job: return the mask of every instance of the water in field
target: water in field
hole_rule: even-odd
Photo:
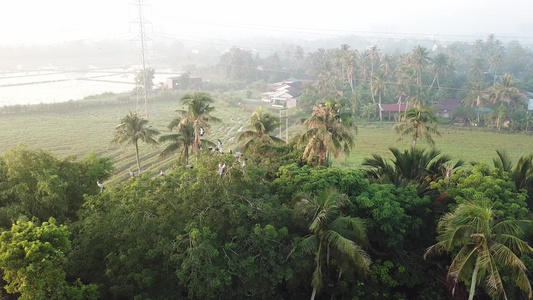
[[[0,72],[0,107],[8,105],[20,105],[63,102],[71,100],[80,100],[87,96],[100,94],[108,92],[119,93],[130,91],[135,87],[134,82],[135,74],[135,70],[96,70],[82,71],[60,70],[38,70],[40,71],[18,72]],[[163,74],[159,75],[156,73],[153,83],[165,82],[165,78],[171,76]]]

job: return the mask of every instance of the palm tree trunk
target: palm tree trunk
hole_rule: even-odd
[[[475,294],[475,290],[477,279],[478,272],[479,268],[479,265],[476,263],[472,276],[472,280],[469,293],[469,297],[468,300],[473,300]]]
[[[419,128],[415,128],[415,133],[413,137],[413,140],[412,149],[415,150],[418,136],[419,136],[418,129]]]
[[[429,90],[431,90],[433,86],[437,79],[437,76],[439,75],[435,75],[433,80],[430,86]]]
[[[371,62],[371,68],[370,81],[370,85],[371,97],[374,104],[376,103],[374,96],[373,89],[373,62]]]
[[[141,174],[141,170],[139,154],[138,144],[136,140],[134,143],[136,155],[136,159],[138,168],[138,172],[139,176]]]
[[[383,118],[382,114],[381,101],[381,92],[379,95],[379,114],[380,120],[382,123]]]
[[[317,292],[316,288],[313,288],[312,294],[310,299],[313,300],[315,299],[316,293]]]

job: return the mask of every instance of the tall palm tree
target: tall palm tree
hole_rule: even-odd
[[[415,73],[413,69],[409,63],[409,55],[401,55],[398,61],[398,66],[396,69],[396,90],[395,94],[398,99],[398,104],[401,105],[404,99],[406,103],[406,111],[409,106],[409,97],[411,94],[412,87],[415,85],[416,78],[415,77]]]
[[[313,107],[313,112],[311,116],[302,123],[306,126],[306,132],[299,138],[298,145],[306,145],[302,159],[307,159],[307,163],[311,164],[313,159],[318,155],[318,165],[322,165],[327,159],[328,154],[331,153],[337,160],[341,154],[348,155],[350,150],[354,144],[353,135],[349,129],[352,125],[348,117],[343,117],[339,104],[333,100],[330,100],[325,103]]]
[[[128,115],[121,119],[120,124],[116,126],[115,136],[112,142],[119,144],[133,144],[135,148],[136,159],[139,173],[140,175],[141,171],[138,144],[139,140],[148,144],[157,144],[157,141],[153,137],[159,134],[158,130],[151,128],[151,126],[147,127],[148,120],[144,119],[140,114],[134,113],[130,111]]]
[[[449,58],[450,57],[443,53],[439,53],[431,60],[432,64],[432,70],[434,77],[433,81],[429,89],[431,90],[435,82],[437,83],[437,86],[439,90],[441,89],[439,79],[440,74],[442,74],[447,75],[450,70]]]
[[[215,107],[209,105],[214,102],[214,99],[210,97],[210,95],[204,92],[195,92],[193,93],[189,93],[183,96],[181,100],[182,106],[187,106],[187,110],[176,110],[183,115],[181,122],[182,124],[191,123],[194,129],[194,141],[192,148],[195,153],[201,148],[201,142],[200,138],[201,134],[201,128],[207,131],[210,128],[209,121],[219,122],[219,119],[210,115],[215,109]]]
[[[409,55],[409,63],[415,72],[416,79],[416,84],[420,86],[422,83],[422,74],[425,70],[429,63],[429,55],[426,48],[419,45],[415,47]]]
[[[469,68],[468,72],[470,76],[471,80],[479,81],[483,81],[484,79],[484,72],[486,68],[485,66],[485,62],[481,57],[480,59],[479,57],[472,60],[469,66]]]
[[[399,140],[401,140],[407,135],[412,135],[413,139],[412,149],[416,149],[416,144],[419,139],[425,139],[433,147],[435,143],[432,137],[432,133],[440,137],[440,133],[437,129],[437,119],[431,110],[427,108],[410,108],[401,116],[404,122],[395,124],[393,128],[400,134]]]
[[[375,74],[373,79],[374,83],[372,87],[372,94],[373,94],[378,96],[378,101],[379,113],[380,121],[382,121],[382,108],[381,110],[382,96],[384,96],[387,92],[387,86],[385,74],[381,72],[379,72]]]
[[[530,225],[532,221],[518,220],[497,220],[495,213],[485,201],[479,203],[469,202],[458,205],[455,211],[444,216],[439,223],[437,243],[426,250],[425,256],[432,253],[440,254],[444,252],[456,253],[448,272],[448,277],[465,282],[470,280],[469,300],[474,298],[476,286],[484,282],[484,290],[493,298],[498,298],[502,296],[507,299],[500,271],[508,270],[512,280],[517,286],[528,294],[528,298],[532,298],[532,290],[526,272],[526,268],[520,258],[521,254],[533,254],[533,248],[520,238],[524,237],[523,225]]]
[[[324,269],[334,262],[330,258],[337,258],[337,266],[340,270],[339,278],[345,270],[351,267],[355,267],[355,269],[364,272],[369,271],[370,259],[367,253],[360,247],[366,243],[366,233],[364,222],[360,219],[344,215],[342,211],[347,206],[348,202],[347,196],[332,190],[325,190],[316,197],[308,198],[303,197],[297,198],[297,202],[294,208],[294,212],[297,216],[302,218],[310,234],[299,244],[305,251],[314,255],[315,259],[315,269],[313,273],[312,281],[313,291],[310,299],[313,300],[323,286]]]
[[[367,51],[367,56],[369,57],[370,63],[370,89],[373,90],[373,81],[374,69],[374,65],[376,61],[379,61],[380,57],[379,49],[377,45],[368,48]],[[372,96],[373,103],[375,103],[374,93]]]
[[[170,142],[170,144],[166,146],[160,154],[160,157],[165,157],[176,151],[181,148],[180,159],[181,160],[188,164],[189,152],[189,148],[193,146],[194,140],[194,128],[191,123],[181,124],[181,118],[177,118],[172,121],[168,127],[170,131],[177,129],[177,133],[173,133],[161,136],[159,139],[159,143],[165,143]]]
[[[241,132],[238,138],[238,142],[243,142],[243,150],[246,150],[252,141],[258,139],[264,142],[269,143],[283,143],[283,140],[271,134],[273,132],[280,126],[280,120],[279,118],[268,113],[263,113],[260,106],[256,111],[253,112],[251,117],[249,126],[251,130]]]
[[[514,87],[514,76],[510,74],[506,73],[503,77],[501,81],[492,87],[492,102],[495,103],[499,101],[505,102],[511,105],[514,109],[516,106],[516,102],[523,98],[522,94],[518,88]]]
[[[476,106],[477,115],[478,123],[480,123],[481,119],[481,114],[484,114],[484,108],[489,99],[489,96],[485,82],[481,81],[469,81],[467,84],[468,91],[466,96],[463,100],[463,104],[473,107]]]

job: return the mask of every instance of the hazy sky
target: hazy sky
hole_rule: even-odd
[[[354,1],[334,0],[322,1],[318,4],[310,4],[315,1],[291,0],[287,1],[275,0],[261,1],[239,0],[207,0],[201,1],[145,0],[144,15],[149,24],[147,32],[155,37],[174,38],[185,40],[202,40],[235,34],[239,36],[261,34],[275,36],[289,34],[312,38],[317,36],[310,33],[317,33],[324,37],[346,34],[370,33],[381,34],[385,32],[400,36],[405,33],[425,34],[435,34],[440,37],[474,36],[468,39],[484,38],[491,32],[500,38],[517,37],[533,45],[533,1],[521,0],[472,0],[420,1],[410,0]],[[1,0],[0,23],[2,32],[0,44],[50,44],[68,41],[118,37],[133,38],[137,33],[135,0],[45,0],[13,1]]]

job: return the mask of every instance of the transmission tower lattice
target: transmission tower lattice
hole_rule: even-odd
[[[147,0],[137,0],[134,4],[136,8],[137,17],[135,22],[138,26],[138,32],[135,39],[139,44],[139,68],[140,82],[136,82],[137,103],[136,108],[137,113],[144,112],[144,117],[148,120],[148,94],[152,87],[146,85],[152,80],[148,76],[151,69],[149,64],[148,43],[146,42],[151,41],[146,30],[146,25],[151,23],[145,18],[144,9],[148,5]],[[144,104],[140,105],[141,100]]]

